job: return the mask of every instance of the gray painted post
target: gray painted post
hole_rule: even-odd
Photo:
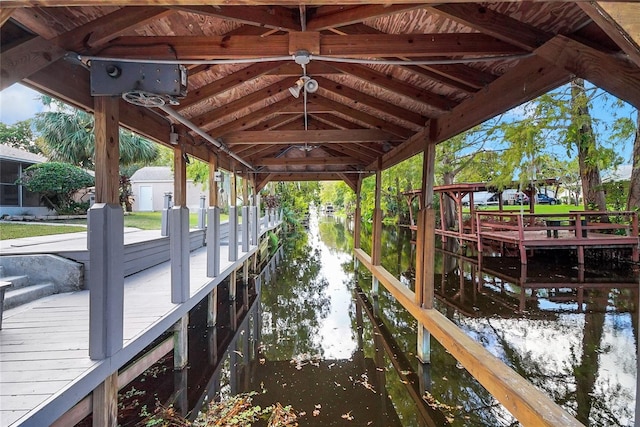
[[[99,203],[95,203],[89,210],[88,216],[90,224],[88,235],[90,260],[89,279],[90,296],[89,343],[89,355],[92,360],[99,360],[112,356],[123,347],[124,266],[124,243],[123,232],[124,224],[122,207],[118,205]]]
[[[202,195],[200,197],[198,213],[198,229],[205,229],[206,225],[206,219],[207,211],[205,207],[205,197],[206,196]]]
[[[164,195],[163,207],[161,219],[161,236],[169,236],[170,230],[170,223],[169,212],[172,206],[172,193],[167,191]]]
[[[243,206],[242,209],[242,252],[249,252],[249,242],[250,244],[249,238],[251,225],[250,216],[250,206]]]
[[[175,304],[182,303],[188,300],[190,293],[190,279],[189,258],[190,254],[189,233],[189,211],[187,207],[177,206],[171,209],[170,255],[171,257],[171,302]]]
[[[237,211],[235,206],[229,206],[229,219],[228,223],[229,227],[229,252],[228,250],[229,256],[228,261],[236,261],[238,254],[238,245],[237,238],[238,234],[237,219]]]
[[[217,277],[220,273],[220,209],[216,206],[210,206],[208,212],[208,225],[206,233],[207,249],[207,277]]]
[[[251,243],[253,246],[257,246],[259,242],[260,220],[259,215],[259,211],[257,206],[252,206],[251,209],[252,216],[251,221],[252,234],[251,239]]]
[[[189,316],[187,314],[174,324],[174,333],[173,337],[174,347],[174,369],[182,369],[187,365],[188,359],[188,330]]]
[[[422,324],[418,324],[417,354],[417,358],[423,363],[430,363],[430,333]]]

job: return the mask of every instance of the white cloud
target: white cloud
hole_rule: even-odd
[[[11,126],[17,122],[31,118],[37,113],[42,111],[44,107],[40,101],[40,93],[20,84],[14,84],[0,92],[0,122]]]

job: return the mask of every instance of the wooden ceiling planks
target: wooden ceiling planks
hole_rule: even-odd
[[[624,27],[633,31],[633,19],[614,25],[630,6],[626,3],[603,3],[527,1],[502,2],[408,1],[393,5],[383,1],[310,1],[303,9],[293,2],[224,1],[105,1],[85,7],[80,0],[3,1],[2,84],[21,80],[88,110],[93,108],[90,95],[79,93],[88,89],[87,72],[76,72],[84,81],[75,88],[45,77],[45,71],[56,77],[75,67],[60,60],[66,49],[91,54],[153,58],[231,59],[288,56],[302,46],[317,54],[374,60],[400,60],[408,63],[401,65],[312,61],[304,68],[320,84],[317,92],[309,95],[306,110],[302,98],[293,98],[287,90],[305,71],[293,61],[189,65],[188,95],[174,109],[214,137],[226,141],[229,149],[253,163],[261,186],[271,179],[345,179],[355,187],[357,180],[354,170],[372,171],[382,164],[385,168],[421,151],[425,143],[440,141],[562,83],[573,74],[584,77],[636,105],[640,105],[637,40],[624,37]],[[121,102],[123,124],[167,145],[169,119],[158,113]],[[535,56],[445,64],[413,64],[411,60],[469,58],[490,55],[521,55],[525,52]],[[191,131],[187,151],[205,161],[215,148]],[[601,18],[605,5],[618,18]],[[230,164],[226,153],[219,152],[223,166]],[[302,137],[306,126],[310,137]]]

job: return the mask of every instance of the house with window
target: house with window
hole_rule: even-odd
[[[40,199],[40,195],[29,191],[21,185],[16,184],[16,180],[21,176],[23,170],[34,164],[48,161],[45,157],[12,147],[5,145],[0,145],[0,217],[7,215],[50,215],[55,213],[44,206]]]

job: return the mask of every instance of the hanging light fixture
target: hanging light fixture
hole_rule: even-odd
[[[311,77],[306,76],[302,76],[295,82],[294,86],[290,87],[289,91],[294,98],[299,98],[300,94],[303,89],[308,93],[315,93],[318,89],[318,82],[314,79],[309,78]]]

